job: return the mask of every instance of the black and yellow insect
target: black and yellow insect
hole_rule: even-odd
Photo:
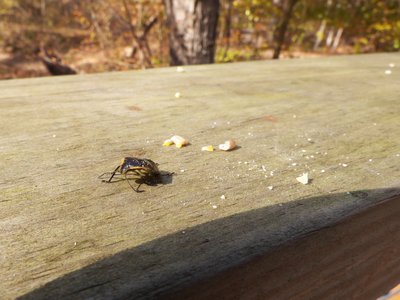
[[[111,183],[113,178],[117,178],[117,181],[125,179],[134,191],[139,192],[139,187],[144,183],[149,185],[153,185],[161,181],[161,177],[162,175],[158,168],[158,164],[153,161],[149,159],[143,158],[129,157],[125,157],[113,172],[106,172],[99,176],[99,178],[103,178],[104,175],[111,175],[109,179],[101,181]],[[132,179],[139,184],[135,189],[130,182],[131,178]],[[168,173],[167,175],[172,175],[172,173]]]

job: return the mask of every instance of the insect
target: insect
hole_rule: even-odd
[[[109,179],[105,180],[103,179],[102,182],[111,183],[114,178],[121,180],[125,179],[134,191],[139,192],[139,187],[144,183],[149,185],[153,185],[161,181],[161,176],[166,175],[172,175],[173,173],[162,174],[158,168],[158,164],[153,161],[149,159],[143,158],[129,157],[125,157],[113,172],[106,172],[98,177],[102,179],[105,175],[111,175]],[[139,185],[135,188],[131,185],[130,179],[134,179]],[[123,178],[121,179],[121,175]]]

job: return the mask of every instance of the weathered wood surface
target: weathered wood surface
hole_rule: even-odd
[[[28,299],[81,298],[150,298],[215,273],[267,252],[272,248],[400,193],[400,142],[399,99],[400,57],[397,53],[283,61],[274,61],[186,67],[182,74],[171,68],[144,71],[5,81],[0,82],[0,289],[5,300],[20,297]],[[123,156],[147,157],[159,163],[162,170],[176,172],[171,182],[156,186],[143,186],[145,192],[137,194],[124,182],[105,184],[96,179],[99,174],[113,170]],[[217,145],[230,137],[235,139],[241,148],[231,152],[201,152],[200,147],[210,144]],[[181,149],[160,146],[173,133],[189,138],[191,145]],[[308,171],[313,181],[308,185],[299,184],[295,178]],[[384,74],[390,62],[396,64],[390,75]],[[180,92],[182,96],[175,99],[175,92]]]
[[[270,299],[279,300],[294,299],[299,300],[320,299],[329,300],[346,299],[375,300],[385,295],[400,282],[400,197],[398,196],[349,217],[342,221],[280,246],[275,249],[248,262],[186,287],[180,290],[171,292],[170,299],[239,299],[243,300],[252,299]],[[395,296],[378,300],[399,300]]]

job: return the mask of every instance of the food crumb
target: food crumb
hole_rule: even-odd
[[[236,148],[236,142],[234,140],[230,139],[230,140],[225,141],[225,143],[219,145],[219,149],[224,151],[228,151],[232,150]]]
[[[303,173],[302,175],[296,178],[297,181],[305,185],[309,183],[309,180],[308,173]]]
[[[227,199],[226,198],[225,195],[221,195],[220,199],[221,198],[223,200]]]
[[[170,139],[168,139],[163,142],[163,146],[170,146],[174,144],[174,142]]]
[[[214,209],[218,208],[218,206],[216,205],[212,205],[213,210]]]
[[[385,70],[385,74],[388,75],[392,74],[392,71],[390,70]]]
[[[269,190],[273,190],[274,187],[272,186],[268,186],[268,187]]]
[[[174,143],[177,148],[181,148],[189,144],[189,141],[182,137],[177,135],[172,136],[174,137],[169,138],[171,139],[165,141],[163,145],[166,143],[168,143],[168,146],[171,145],[170,142],[171,140],[173,144]]]
[[[181,97],[181,93],[180,92],[176,92],[175,95],[176,98],[180,98]]]
[[[214,149],[212,145],[206,145],[208,146],[203,146],[201,149],[201,151],[206,151],[210,152],[214,151]]]

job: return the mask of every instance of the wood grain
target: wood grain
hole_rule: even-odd
[[[20,297],[97,298],[152,297],[247,261],[299,236],[327,225],[398,194],[400,178],[399,74],[395,66],[391,75],[384,74],[390,62],[400,66],[398,53],[284,61],[273,61],[187,67],[181,73],[172,68],[142,71],[4,81],[0,82],[0,287],[5,299]],[[137,194],[124,182],[105,184],[96,179],[99,174],[114,170],[123,156],[147,157],[159,163],[159,169],[176,173],[172,180],[156,186],[143,186],[145,192]],[[232,152],[202,152],[200,147],[210,144],[217,145],[232,137],[240,147]],[[191,145],[180,149],[161,146],[163,141],[175,133],[190,139]],[[313,182],[303,186],[295,178],[307,171]],[[176,91],[181,93],[181,98],[175,98]]]
[[[400,197],[395,197],[387,201],[348,218],[340,222],[299,238],[255,258],[249,262],[175,292],[170,294],[170,299],[320,299],[376,299],[380,296],[387,294],[390,289],[400,282]],[[387,300],[392,299],[388,295]]]

